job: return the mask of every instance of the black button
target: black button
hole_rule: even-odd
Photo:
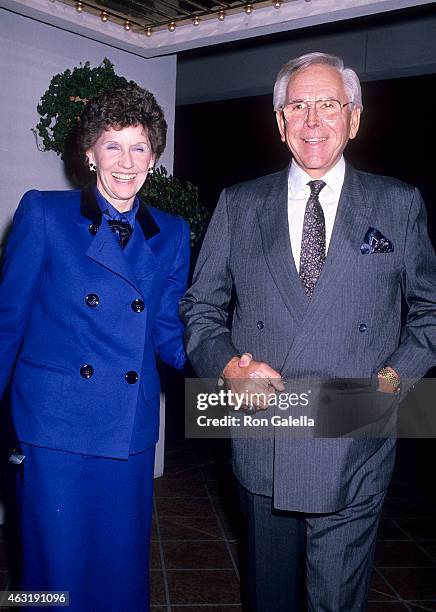
[[[132,310],[137,313],[141,313],[144,310],[145,306],[144,302],[140,299],[136,299],[132,301],[131,306]]]
[[[92,377],[94,373],[94,369],[91,365],[87,364],[85,364],[81,366],[80,370],[80,374],[83,378],[88,379]]]
[[[359,331],[361,332],[365,332],[367,329],[367,325],[363,323],[359,325]]]
[[[128,384],[134,384],[138,381],[139,377],[136,371],[128,371],[125,375],[125,380],[126,380]]]
[[[95,236],[99,229],[99,225],[95,223],[91,223],[88,228],[91,235]]]
[[[258,330],[262,330],[264,327],[264,322],[262,321],[258,321],[256,325]]]
[[[96,294],[88,294],[85,298],[85,303],[90,307],[96,307],[99,303],[99,296]]]

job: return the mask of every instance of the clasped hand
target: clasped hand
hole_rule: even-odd
[[[240,357],[236,356],[229,361],[223,371],[223,376],[229,389],[240,397],[244,397],[242,404],[242,409],[249,409],[266,410],[268,406],[268,400],[272,400],[277,391],[283,391],[285,388],[280,374],[266,363],[257,361],[253,359],[251,353],[245,353]]]

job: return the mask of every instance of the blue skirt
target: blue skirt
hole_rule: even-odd
[[[26,590],[44,590],[69,591],[70,603],[69,608],[51,607],[51,609],[73,612],[124,612],[128,610],[140,612],[149,610],[149,547],[152,511],[154,447],[123,460],[87,456],[22,444],[23,453],[26,457],[24,465],[24,481],[17,475],[22,545],[22,568],[21,589]]]

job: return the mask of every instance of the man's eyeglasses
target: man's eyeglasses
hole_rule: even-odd
[[[353,102],[340,103],[337,99],[330,99],[307,100],[293,100],[289,102],[281,109],[286,121],[292,121],[305,119],[308,113],[308,108],[314,108],[319,119],[324,120],[334,120],[338,118],[341,113],[343,108],[348,105],[353,104]]]

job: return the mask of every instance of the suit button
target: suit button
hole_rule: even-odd
[[[83,378],[88,379],[92,377],[94,373],[94,369],[91,365],[87,364],[85,364],[81,366],[80,370],[80,374]]]
[[[99,229],[99,225],[95,223],[91,223],[88,228],[91,235],[95,236]]]
[[[359,325],[359,332],[366,332],[367,329],[367,325],[363,323]]]
[[[126,380],[128,384],[134,384],[138,381],[139,377],[136,371],[128,371],[125,375],[125,380]]]
[[[85,298],[85,303],[90,307],[96,307],[99,303],[99,296],[96,294],[88,294]]]
[[[258,321],[256,325],[258,330],[262,330],[264,327],[264,322],[262,321]]]
[[[145,306],[144,302],[140,299],[136,299],[132,301],[131,306],[132,310],[137,313],[141,313],[144,310]]]

